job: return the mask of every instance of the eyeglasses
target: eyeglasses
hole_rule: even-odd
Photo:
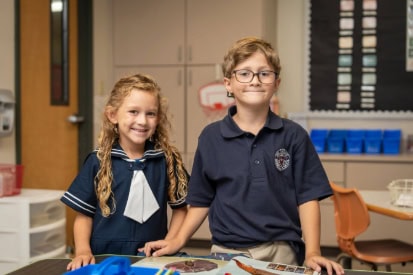
[[[263,84],[270,84],[274,83],[278,76],[278,73],[269,70],[261,71],[254,73],[253,71],[246,69],[242,69],[240,70],[234,70],[233,73],[234,74],[237,81],[241,83],[249,83],[253,80],[254,76],[257,76],[259,81]]]

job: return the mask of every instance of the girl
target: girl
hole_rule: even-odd
[[[150,76],[137,74],[120,79],[115,85],[106,104],[97,149],[88,156],[81,170],[61,200],[77,212],[74,224],[75,257],[67,267],[68,271],[96,262],[93,255],[102,254],[136,255],[138,248],[143,246],[146,242],[162,238],[169,239],[176,234],[186,214],[187,209],[185,201],[189,176],[184,167],[181,156],[176,148],[171,145],[168,137],[170,124],[166,114],[167,107],[165,99],[160,95],[160,88]],[[172,209],[172,216],[168,232],[167,227],[167,202]]]

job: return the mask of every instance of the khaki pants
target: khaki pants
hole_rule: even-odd
[[[274,242],[269,242],[258,245],[253,247],[232,249],[217,245],[212,245],[211,249],[211,253],[224,253],[237,254],[241,253],[247,256],[257,260],[265,261],[275,263],[279,263],[291,265],[297,265],[296,255],[295,255],[294,251],[288,243],[281,241]]]

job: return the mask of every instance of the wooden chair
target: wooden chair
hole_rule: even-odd
[[[361,240],[357,241],[357,237],[369,227],[370,223],[370,216],[366,204],[357,189],[353,188],[344,188],[331,182],[330,184],[333,190],[333,195],[336,231],[338,245],[340,249],[344,254],[340,254],[337,260],[339,262],[347,255],[354,259],[356,259],[363,263],[370,265],[372,269],[376,271],[379,265],[384,265],[387,271],[391,271],[391,264],[400,263],[404,265],[407,262],[413,261],[413,245],[399,240],[393,239]]]

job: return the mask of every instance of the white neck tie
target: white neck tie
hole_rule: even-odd
[[[142,170],[135,170],[133,174],[132,180],[127,203],[124,212],[124,216],[128,217],[142,224],[148,220],[159,208],[159,205],[152,191]]]

